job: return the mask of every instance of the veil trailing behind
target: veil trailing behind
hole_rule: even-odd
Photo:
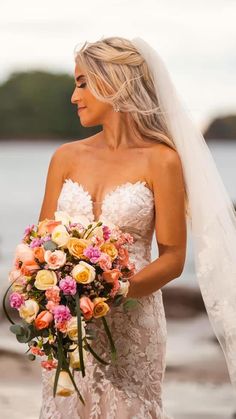
[[[224,353],[231,382],[236,392],[236,213],[231,200],[226,190],[209,149],[201,133],[192,121],[179,96],[174,86],[165,64],[157,52],[147,42],[140,38],[133,38],[132,42],[138,51],[144,58],[152,75],[161,113],[164,117],[168,129],[171,135],[182,163],[189,206],[188,220],[190,224],[192,234],[196,275],[211,325]]]

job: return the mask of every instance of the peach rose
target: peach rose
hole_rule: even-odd
[[[106,315],[110,308],[109,307],[107,303],[105,303],[106,299],[107,298],[98,297],[93,300],[94,305],[93,316],[94,318],[98,318]]]
[[[94,304],[90,299],[90,298],[86,296],[82,296],[80,299],[80,308],[83,314],[85,319],[87,320],[91,319],[91,318],[93,314]]]
[[[70,254],[79,259],[87,259],[85,255],[83,253],[84,249],[85,249],[88,247],[89,243],[89,241],[85,239],[71,238],[70,238],[67,243],[67,247],[70,253]]]
[[[45,253],[44,257],[46,262],[47,263],[49,268],[54,270],[57,269],[58,269],[63,266],[66,262],[66,255],[64,251],[58,250],[53,251],[47,250]]]
[[[45,262],[44,255],[45,251],[43,247],[36,247],[33,249],[34,257],[41,263]]]
[[[34,260],[29,260],[24,262],[23,263],[20,270],[21,270],[22,275],[26,276],[30,276],[36,271],[41,268],[40,267]]]
[[[23,243],[17,245],[15,252],[14,265],[20,261],[23,262],[31,260],[34,260],[34,253],[32,249],[27,245]]]
[[[38,230],[37,232],[39,236],[43,236],[49,233],[49,235],[53,231],[55,227],[61,224],[61,221],[59,221],[46,219],[42,221],[41,221],[38,226]]]
[[[44,310],[40,313],[39,313],[34,322],[34,324],[37,330],[46,329],[53,320],[53,314],[46,310]]]
[[[104,243],[100,248],[101,251],[109,255],[112,261],[118,256],[118,252],[115,246],[113,245],[115,244],[109,243]]]

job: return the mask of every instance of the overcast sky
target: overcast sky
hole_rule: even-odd
[[[72,73],[74,69],[73,52],[75,45],[86,40],[91,42],[105,36],[124,36],[129,38],[141,36],[158,50],[166,63],[178,90],[200,127],[204,127],[211,118],[218,115],[236,112],[236,0],[92,0],[46,0],[35,3],[31,0],[11,0],[0,2],[0,43],[1,51],[0,82],[4,81],[13,71],[40,68],[59,72],[64,71]]]

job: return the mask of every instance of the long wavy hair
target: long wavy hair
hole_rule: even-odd
[[[122,37],[107,37],[91,43],[86,41],[81,47],[76,46],[74,51],[75,61],[78,65],[82,67],[86,75],[86,81],[89,88],[92,93],[98,100],[103,101],[119,108],[120,112],[128,112],[130,113],[134,131],[143,137],[156,142],[163,143],[175,150],[176,147],[169,132],[162,114],[156,94],[152,75],[145,60],[130,40]],[[185,201],[186,215],[188,215],[189,207],[187,194],[185,188]]]

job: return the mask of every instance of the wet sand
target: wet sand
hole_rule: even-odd
[[[216,342],[207,317],[203,314],[196,317],[179,320],[167,319],[168,336],[166,364],[167,364],[163,388],[163,400],[166,411],[176,419],[234,419],[233,414],[236,410],[236,398],[231,386],[222,350]],[[0,405],[1,419],[38,419],[41,402],[40,366],[38,361],[29,361],[24,353],[28,347],[18,343],[10,332],[8,323],[3,323],[1,327],[0,336],[1,347],[0,352],[0,374],[1,378],[0,389]]]

